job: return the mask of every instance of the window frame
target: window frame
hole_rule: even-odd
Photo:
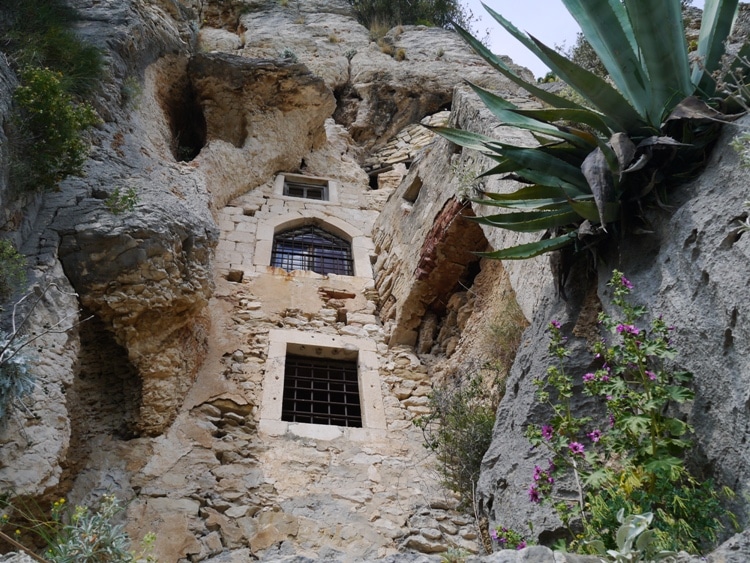
[[[339,205],[339,195],[338,182],[329,178],[290,173],[282,173],[277,175],[274,181],[274,187],[273,192],[275,196],[285,200],[299,202],[307,204],[332,205]],[[287,194],[287,186],[289,182],[306,185],[319,186],[323,188],[325,199],[315,199],[291,195]]]
[[[314,224],[328,232],[350,241],[353,259],[354,277],[373,280],[372,259],[374,251],[374,245],[371,239],[358,229],[345,221],[338,218],[314,209],[305,210],[267,218],[258,222],[256,234],[256,244],[252,259],[252,265],[257,272],[281,274],[270,265],[273,246],[273,240],[276,233],[302,225]],[[320,275],[308,270],[296,270],[293,275],[298,276],[314,277]]]
[[[379,359],[375,342],[370,339],[293,330],[273,329],[269,332],[269,348],[265,366],[260,413],[259,431],[274,436],[289,434],[298,436],[329,440],[343,437],[351,440],[364,441],[383,438],[386,433],[386,420],[379,371]],[[351,359],[356,357],[362,422],[362,427],[348,427],[300,422],[290,422],[282,420],[282,413],[286,358],[288,353],[306,356]]]
[[[314,224],[308,224],[289,228],[274,234],[270,265],[288,271],[301,270],[314,272],[323,275],[333,275],[354,276],[354,260],[351,242],[328,231]]]
[[[288,351],[285,359],[284,390],[282,401],[282,420],[288,422],[297,422],[357,428],[362,428],[361,401],[359,387],[357,359],[333,358],[324,355],[320,357],[296,354]]]

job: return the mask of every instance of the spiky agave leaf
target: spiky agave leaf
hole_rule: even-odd
[[[535,110],[521,109],[492,92],[474,85],[470,86],[501,123],[527,131],[540,145],[533,148],[505,143],[455,129],[441,128],[432,129],[460,146],[477,150],[498,164],[480,176],[499,175],[528,185],[510,194],[488,194],[479,203],[510,211],[475,219],[482,224],[519,231],[546,230],[547,234],[542,240],[486,254],[498,259],[523,259],[571,245],[578,238],[601,235],[607,225],[626,216],[621,205],[645,196],[662,182],[694,174],[717,135],[722,116],[693,95],[705,96],[712,91],[706,74],[717,68],[738,0],[707,0],[699,47],[704,66],[690,71],[678,0],[562,0],[605,65],[615,86],[583,69],[533,37],[521,32],[501,15],[484,5],[497,22],[535,54],[592,105],[588,108],[528,83],[459,25],[457,31],[492,67],[551,107]],[[566,234],[549,238],[549,232]],[[740,52],[750,55],[750,47]]]
[[[711,74],[718,69],[725,50],[725,42],[730,32],[738,8],[739,0],[706,0],[704,8],[696,53],[696,60],[694,64],[691,78],[692,82],[704,96],[709,97],[715,93],[716,83]]]
[[[521,260],[535,257],[545,253],[561,249],[572,244],[578,235],[574,231],[561,236],[545,239],[535,242],[523,244],[504,249],[486,253],[478,253],[480,256],[494,259],[505,260]]]

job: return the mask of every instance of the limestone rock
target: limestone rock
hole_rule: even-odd
[[[46,333],[32,346],[21,349],[21,355],[35,383],[33,392],[23,399],[25,408],[15,410],[0,427],[0,488],[18,495],[38,496],[59,485],[63,470],[61,463],[68,453],[71,437],[71,421],[67,414],[66,395],[73,383],[73,376],[80,347],[80,340],[75,326],[80,320],[76,298],[59,265],[55,264],[36,284],[26,305],[39,298],[38,304],[32,309],[21,307],[18,315],[30,313],[28,329],[43,331],[45,327],[59,326],[61,331]]]
[[[335,105],[333,94],[321,79],[313,74],[303,65],[277,59],[253,59],[222,53],[200,54],[192,57],[187,68],[198,102],[203,108],[207,130],[207,145],[202,151],[199,159],[202,169],[214,179],[213,202],[218,207],[222,207],[232,198],[247,190],[249,186],[257,186],[280,169],[297,169],[304,154],[321,145],[325,139],[324,121],[333,113]]]
[[[241,18],[245,41],[243,52],[249,57],[278,58],[282,52],[292,52],[316,75],[323,77],[329,87],[338,93],[339,103],[335,116],[337,122],[345,126],[358,144],[368,150],[383,145],[402,129],[450,104],[454,86],[464,79],[490,87],[516,88],[488,68],[479,57],[470,52],[456,34],[442,29],[419,26],[400,26],[390,31],[381,42],[395,53],[399,48],[405,51],[407,60],[397,61],[370,38],[369,31],[354,20],[349,3],[343,0],[326,0],[321,2],[289,3],[284,10],[264,5]],[[518,67],[520,73],[528,72]]]
[[[9,553],[4,555],[0,555],[0,563],[35,563],[35,560],[31,558],[28,554],[22,553]]]
[[[740,343],[750,339],[750,320],[746,312],[750,297],[750,238],[739,232],[736,218],[747,195],[748,170],[738,165],[736,152],[728,145],[735,131],[727,126],[705,172],[693,182],[676,190],[670,203],[675,210],[669,215],[653,214],[650,218],[656,232],[651,236],[632,237],[620,244],[617,264],[635,286],[630,302],[648,306],[651,314],[659,314],[676,327],[673,342],[678,352],[675,365],[693,372],[696,397],[687,421],[695,428],[695,447],[691,452],[692,461],[704,467],[715,467],[714,478],[743,496],[750,483],[750,458],[743,444],[748,438],[747,390],[750,386],[748,357]],[[508,391],[499,407],[492,445],[484,458],[478,493],[493,522],[521,530],[531,520],[535,531],[555,534],[560,524],[547,509],[529,505],[526,492],[534,462],[544,457],[530,449],[522,431],[527,423],[542,423],[547,415],[534,400],[532,378],[546,371],[549,360],[544,352],[548,341],[543,329],[553,317],[561,321],[568,335],[578,321],[588,281],[580,276],[569,284],[572,294],[566,304],[547,291],[535,320],[526,333],[507,384]],[[570,374],[588,372],[591,358],[582,339],[571,338]],[[598,297],[606,311],[610,306],[606,284],[611,271],[602,266],[599,271]],[[741,523],[747,522],[746,508],[739,504],[733,507]],[[592,406],[580,405],[589,414]]]

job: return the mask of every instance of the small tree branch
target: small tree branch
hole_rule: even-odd
[[[0,532],[0,539],[4,540],[8,543],[16,548],[21,550],[28,555],[37,562],[42,563],[49,563],[47,560],[39,556],[11,537],[1,531]]]

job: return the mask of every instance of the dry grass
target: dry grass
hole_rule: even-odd
[[[387,23],[379,20],[374,20],[370,25],[369,29],[369,33],[370,41],[376,42],[380,45],[380,41],[385,37],[391,27]]]

